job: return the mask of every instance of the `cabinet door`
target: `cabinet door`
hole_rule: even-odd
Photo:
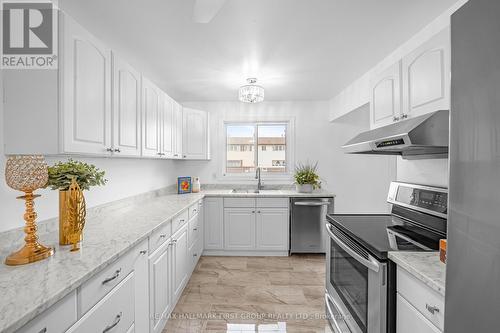
[[[163,331],[166,322],[173,306],[172,287],[171,281],[172,279],[172,253],[171,240],[167,240],[149,259],[149,283],[150,287],[149,294],[149,303],[150,313],[149,320],[151,333],[159,333]]]
[[[208,250],[222,250],[224,247],[223,218],[223,198],[205,198],[203,206],[204,214],[204,248]]]
[[[119,156],[140,156],[141,150],[141,78],[139,73],[114,53],[113,54],[113,115],[113,153]]]
[[[256,218],[256,241],[257,249],[262,250],[279,250],[284,251],[288,250],[288,225],[289,227],[288,209],[280,208],[258,208]]]
[[[174,101],[167,94],[163,93],[163,98],[161,112],[161,149],[162,157],[167,158],[172,158],[174,153],[173,140],[173,105]]]
[[[403,113],[412,117],[439,110],[450,109],[450,75],[451,71],[450,50],[450,29],[446,28],[428,41],[403,58]]]
[[[183,158],[188,159],[207,159],[208,131],[208,125],[207,123],[208,115],[206,111],[184,108],[182,113],[183,117]]]
[[[150,327],[149,324],[150,320],[149,309],[149,272],[148,249],[148,239],[134,249],[135,253],[134,263],[135,287],[134,289],[135,293],[135,325],[135,329],[139,332],[148,332]]]
[[[142,155],[152,157],[160,157],[160,129],[159,125],[160,107],[160,90],[151,82],[143,77],[142,80],[142,117],[143,121],[142,142]]]
[[[62,114],[62,152],[67,153],[81,153],[86,154],[109,155],[111,150],[111,53],[104,45],[67,15],[62,15],[62,66],[61,70]]]
[[[178,103],[174,101],[173,117],[174,127],[173,132],[174,130],[174,138],[173,142],[174,146],[174,158],[181,159],[182,157],[182,141],[183,137],[182,130],[183,123],[182,114],[182,106]]]
[[[399,294],[397,294],[397,306],[396,333],[440,333],[441,331],[430,322],[417,310]]]
[[[256,223],[255,208],[226,208],[224,211],[224,230],[225,250],[250,250],[255,249],[255,225]]]
[[[188,259],[189,252],[188,245],[188,224],[186,224],[171,238],[174,244],[173,249],[173,294],[174,300],[178,300],[182,293],[184,287],[187,282],[188,278],[190,262]]]
[[[398,120],[400,116],[401,102],[401,88],[400,84],[401,78],[401,62],[399,61],[389,68],[383,71],[374,77],[371,87],[371,128],[374,128],[386,125]]]

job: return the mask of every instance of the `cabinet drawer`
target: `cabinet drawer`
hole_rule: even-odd
[[[405,270],[398,267],[397,270],[397,291],[415,308],[431,322],[441,330],[443,330],[444,322],[444,298],[436,292],[417,279]]]
[[[288,208],[289,200],[288,198],[257,198],[256,204],[258,208]]]
[[[407,333],[411,332],[426,333],[442,333],[438,329],[417,310],[403,297],[399,294],[397,294],[396,329],[396,333]]]
[[[172,234],[176,232],[181,227],[186,223],[187,223],[189,216],[188,209],[186,209],[174,218],[172,222]]]
[[[152,253],[158,249],[172,234],[172,221],[168,221],[159,227],[149,238],[149,249],[150,253]]]
[[[191,219],[198,214],[199,210],[199,204],[198,202],[189,207],[189,219]]]
[[[65,332],[70,326],[76,322],[77,318],[77,314],[76,291],[73,291],[68,295],[25,325],[19,330],[15,332],[20,333],[38,333],[42,332],[53,333],[60,333]]]
[[[191,247],[200,237],[199,238],[200,233],[199,220],[199,216],[194,216],[196,217],[191,218],[189,222],[188,231],[188,236],[189,246]]]
[[[133,270],[135,251],[131,250],[122,257],[107,267],[90,280],[84,283],[81,288],[78,296],[79,308],[79,318],[83,315],[97,303],[126,277]]]
[[[256,199],[254,198],[224,198],[224,207],[227,208],[245,208],[249,207],[252,208],[256,206]]]
[[[126,333],[134,323],[134,273],[132,272],[127,276],[109,293],[77,322],[74,326],[69,329],[67,333],[86,333],[93,332]]]

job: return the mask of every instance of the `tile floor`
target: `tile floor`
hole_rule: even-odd
[[[325,257],[321,255],[295,255],[288,257],[201,257],[199,262],[163,333],[196,333],[200,332],[213,333],[261,333],[330,333],[331,331],[325,318],[324,299],[325,267]]]

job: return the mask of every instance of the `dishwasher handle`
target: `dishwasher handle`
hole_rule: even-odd
[[[326,206],[330,205],[330,202],[328,201],[298,201],[293,204],[296,206]]]

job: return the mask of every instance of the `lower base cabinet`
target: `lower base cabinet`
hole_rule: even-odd
[[[188,257],[189,253],[188,245],[188,224],[184,224],[172,237],[173,247],[173,259],[172,263],[173,267],[173,297],[176,302],[179,299],[186,284],[189,276],[190,261]]]
[[[428,320],[405,299],[401,295],[397,294],[397,326],[396,331],[399,333],[441,333],[441,331],[436,327]]]
[[[289,213],[287,208],[258,208],[256,218],[256,247],[261,250],[278,251],[288,251],[289,246],[288,245]]]

